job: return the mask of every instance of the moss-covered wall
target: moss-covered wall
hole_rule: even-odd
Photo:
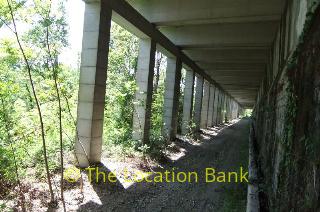
[[[264,201],[270,211],[320,211],[320,13],[319,0],[289,0],[283,15],[280,27],[271,52],[265,79],[261,85],[254,110],[254,122],[257,142],[259,149],[259,160],[261,175],[261,190],[266,194]]]

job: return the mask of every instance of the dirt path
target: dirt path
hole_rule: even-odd
[[[175,172],[189,172],[193,171],[198,173],[198,182],[184,183],[175,182],[151,183],[136,183],[125,189],[119,184],[117,188],[104,185],[95,185],[94,189],[102,205],[92,201],[80,206],[80,211],[245,211],[246,191],[247,187],[246,183],[205,183],[205,168],[214,168],[218,171],[232,171],[239,172],[240,165],[247,171],[248,148],[249,120],[244,119],[230,126],[225,125],[215,129],[211,129],[203,133],[201,142],[195,145],[181,141],[176,143],[185,151],[185,156],[174,162],[165,165],[163,169],[157,170],[163,172],[166,170],[172,171],[173,167]]]

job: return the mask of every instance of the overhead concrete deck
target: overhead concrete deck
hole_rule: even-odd
[[[254,106],[264,77],[270,64],[271,50],[279,32],[280,20],[283,16],[284,0],[136,0],[84,0],[86,3],[80,73],[79,98],[77,122],[77,138],[76,153],[82,167],[86,167],[91,163],[99,162],[101,158],[102,144],[106,80],[107,73],[111,19],[137,36],[140,44],[136,76],[137,88],[134,109],[133,136],[135,140],[148,144],[150,136],[150,121],[154,71],[154,59],[156,50],[162,51],[167,57],[167,62],[163,119],[163,135],[166,141],[174,140],[177,133],[177,111],[179,103],[181,72],[183,66],[189,74],[189,78],[186,82],[186,87],[195,92],[185,91],[184,102],[183,133],[192,133],[197,135],[201,128],[212,127],[237,117],[242,113],[244,108]]]
[[[127,0],[128,3],[150,22],[186,55],[193,61],[244,107],[251,107],[254,105],[259,87],[265,72],[267,60],[272,45],[279,27],[280,20],[285,4],[285,0],[198,0],[194,1],[188,0]]]

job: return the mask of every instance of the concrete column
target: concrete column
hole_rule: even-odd
[[[225,115],[224,111],[225,107],[225,97],[224,93],[222,93],[221,100],[221,110],[220,123],[223,123],[224,121]]]
[[[221,119],[222,115],[222,99],[223,95],[222,91],[220,91],[219,100],[218,115],[218,124],[221,124],[221,121],[222,117]]]
[[[231,118],[232,120],[236,118],[236,116],[237,108],[235,103],[233,99],[231,105],[232,103],[232,113]]]
[[[193,103],[194,83],[195,75],[193,70],[186,70],[185,84],[184,93],[183,111],[182,126],[182,135],[184,135],[188,134],[190,129],[192,115]]]
[[[229,107],[228,105],[229,108],[228,121],[231,121],[233,118],[232,119],[233,115],[233,105],[232,100],[229,96],[228,101],[228,103]]]
[[[235,109],[234,100],[230,98],[230,109],[231,107],[230,112],[230,119],[233,120],[234,119]]]
[[[182,65],[181,60],[174,58],[167,57],[167,65],[165,82],[164,105],[164,110],[163,119],[164,123],[163,130],[163,136],[167,139],[171,140],[175,139],[177,133],[178,111],[179,101],[180,87],[181,73]]]
[[[234,102],[235,106],[235,111],[234,118],[238,118],[239,116],[239,108],[240,110],[238,103]]]
[[[209,103],[208,110],[207,127],[212,127],[213,125],[213,114],[214,104],[215,92],[215,88],[212,84],[210,87],[210,92]]]
[[[224,102],[225,100],[224,104],[225,108],[224,119],[222,120],[226,121],[224,120],[228,120],[228,97],[226,94],[225,97]]]
[[[210,84],[209,82],[205,80],[204,82],[203,91],[202,107],[201,112],[201,122],[200,126],[201,128],[205,128],[207,127],[208,111],[209,100],[210,92]]]
[[[230,117],[232,121],[234,119],[235,107],[234,102],[231,98],[230,103],[231,110]]]
[[[229,121],[231,120],[231,110],[230,97],[228,96],[226,96],[226,120]]]
[[[84,22],[82,48],[81,58],[79,90],[78,97],[77,120],[77,130],[75,148],[75,153],[80,167],[88,167],[90,163],[100,162],[101,158],[103,127],[104,111],[105,95],[108,57],[110,36],[111,16],[111,9],[103,2],[89,2],[85,4]]]
[[[221,98],[221,110],[220,123],[223,123],[224,121],[224,113],[225,115],[224,111],[225,105],[224,99],[225,101],[225,96],[223,92],[222,91]]]
[[[194,130],[197,137],[198,135],[200,130],[201,116],[202,101],[203,93],[203,87],[204,79],[202,76],[196,75],[196,84],[195,99],[194,114],[194,118],[195,128]]]
[[[153,81],[155,60],[156,44],[153,40],[149,39],[140,39],[139,46],[139,51],[137,68],[136,77],[136,81],[138,88],[135,95],[135,99],[133,121],[133,139],[141,141],[143,143],[148,143],[149,141],[150,128],[151,112],[152,101],[153,85]]]
[[[229,100],[229,106],[230,110],[229,108],[230,112],[229,116],[230,118],[229,119],[230,121],[234,119],[233,116],[234,118],[234,112],[235,108],[234,107],[233,101],[230,97]]]
[[[224,123],[226,118],[226,101],[227,97],[224,93],[223,95],[222,102],[222,118],[221,123]]]
[[[218,98],[217,111],[216,124],[219,125],[220,124],[221,110],[221,92],[219,89]]]
[[[213,119],[212,123],[214,127],[215,126],[217,125],[218,106],[219,94],[219,89],[217,88],[215,88],[215,95],[213,109]]]

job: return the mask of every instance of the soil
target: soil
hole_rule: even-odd
[[[205,130],[202,134],[199,142],[189,141],[185,139],[180,139],[174,143],[176,151],[170,155],[174,160],[164,165],[153,170],[164,173],[166,169],[172,172],[173,168],[175,173],[182,172],[197,172],[199,177],[198,182],[184,182],[186,183],[174,182],[150,183],[144,182],[123,186],[120,182],[111,185],[107,183],[91,184],[96,195],[91,195],[92,199],[81,205],[78,209],[80,211],[245,211],[247,183],[209,183],[205,182],[205,168],[214,168],[218,171],[232,171],[239,172],[240,165],[247,171],[249,124],[249,120],[244,119],[238,122],[226,124],[218,127]]]
[[[200,140],[191,140],[181,136],[168,148],[165,160],[161,160],[162,164],[148,159],[128,157],[122,159],[104,156],[102,162],[99,166],[99,172],[106,173],[106,182],[103,182],[103,175],[99,174],[99,183],[95,182],[96,176],[95,171],[91,172],[93,183],[89,181],[88,171],[82,170],[82,178],[74,183],[66,181],[64,194],[67,211],[245,211],[247,187],[247,183],[220,183],[216,182],[208,183],[205,179],[205,168],[213,168],[218,172],[239,172],[240,166],[247,172],[248,154],[249,119],[241,119],[202,131]],[[46,182],[29,183],[25,194],[28,201],[28,211],[63,211],[60,200],[57,209],[47,209],[48,192],[46,190]],[[191,177],[189,182],[177,182],[177,176],[178,172],[196,172],[198,176],[198,181]],[[163,183],[147,182],[132,182],[138,172],[143,174],[150,180],[162,179]],[[59,195],[59,176],[58,174],[53,177],[57,197]],[[18,203],[9,200],[5,203],[19,211],[19,207],[13,207]],[[109,173],[114,173],[117,177],[108,179]],[[170,172],[167,179],[171,182],[166,182],[165,171]],[[175,182],[172,182],[172,171],[175,175]],[[125,179],[131,179],[131,182],[125,182]],[[155,178],[162,173],[162,178]],[[117,182],[109,182],[115,180]]]

